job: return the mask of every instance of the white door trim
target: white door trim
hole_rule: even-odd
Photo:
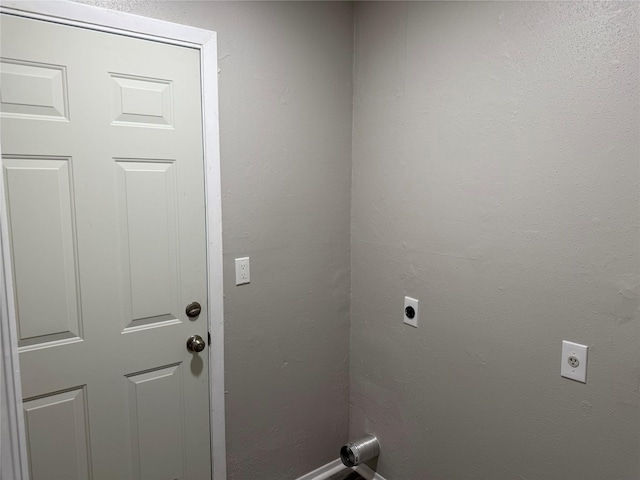
[[[217,38],[215,32],[61,0],[49,2],[14,0],[0,0],[0,12],[129,36],[196,48],[200,53],[201,69],[206,205],[208,302],[208,329],[211,334],[210,357],[210,385],[211,457],[213,461],[213,480],[226,480],[225,414],[224,397],[224,347],[221,198],[217,63]],[[7,217],[3,174],[0,168],[0,354],[2,361],[0,374],[2,422],[0,440],[1,458],[0,477],[27,480],[28,476],[26,443],[22,409],[20,375],[17,342],[17,332]]]

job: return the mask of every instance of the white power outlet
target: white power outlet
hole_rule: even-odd
[[[419,313],[419,300],[409,297],[405,296],[404,303],[403,321],[407,324],[416,328],[418,327]]]
[[[235,261],[236,281],[236,285],[246,284],[250,283],[250,266],[249,257],[243,257],[241,258],[236,258]]]
[[[562,346],[561,371],[561,376],[581,382],[586,384],[587,357],[588,346],[567,341],[563,341]]]

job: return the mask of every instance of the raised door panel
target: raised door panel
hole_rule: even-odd
[[[75,235],[71,162],[68,158],[24,157],[3,157],[7,198],[7,206],[11,237],[11,248],[16,296],[20,347],[34,346],[54,341],[77,339],[82,336],[82,329]]]
[[[88,446],[88,430],[85,388],[81,387],[70,391],[58,392],[38,398],[25,400],[23,404],[25,415],[30,472],[32,480],[81,480],[91,478],[90,457],[90,450]]]
[[[173,128],[173,107],[172,84],[169,80],[142,77],[115,73],[111,73],[111,87],[112,125],[120,125],[154,127],[161,128]]]
[[[132,159],[116,159],[119,193],[118,191],[120,233],[124,304],[127,311],[125,315],[125,327],[128,331],[178,322],[179,277],[178,254],[176,179],[174,162],[155,160],[143,161]]]
[[[186,470],[184,450],[185,439],[183,388],[182,363],[128,376],[131,441],[133,462],[133,478],[153,480],[170,480],[186,478]]]
[[[64,66],[45,64],[20,60],[2,58],[0,62],[0,111],[2,116],[9,117],[68,121],[67,87],[66,70]]]

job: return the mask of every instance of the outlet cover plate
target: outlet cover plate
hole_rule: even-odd
[[[561,370],[561,376],[578,381],[579,382],[586,383],[587,360],[588,346],[575,343],[568,341],[562,341],[562,347]]]
[[[404,300],[403,321],[407,324],[416,328],[418,327],[419,315],[419,300],[406,296],[405,296]],[[407,315],[407,307],[413,307],[415,314],[413,318],[409,318]]]
[[[240,258],[236,258],[235,261],[236,285],[241,285],[250,283],[250,268],[249,257],[244,257]]]

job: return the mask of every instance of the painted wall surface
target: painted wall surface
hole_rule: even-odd
[[[225,354],[227,465],[229,479],[293,479],[337,458],[339,446],[348,439],[348,388],[351,140],[352,100],[353,4],[340,2],[200,2],[137,0],[92,0],[85,3],[212,30],[218,32],[225,309]],[[234,257],[251,257],[251,284],[235,287]]]
[[[638,303],[640,295],[639,183],[640,135],[639,5],[634,2],[486,2],[398,3],[357,2],[356,33],[352,216],[351,438],[372,430],[380,437],[382,448],[377,470],[388,479],[640,479],[640,349]],[[587,385],[559,377],[562,339],[589,345]],[[420,299],[420,324],[418,330],[402,324],[403,295]]]

